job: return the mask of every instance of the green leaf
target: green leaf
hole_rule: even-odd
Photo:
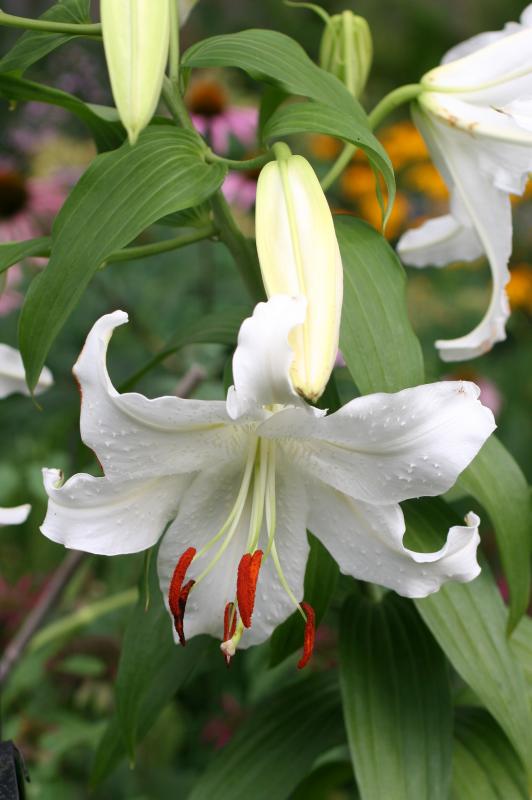
[[[519,467],[511,455],[497,438],[492,435],[475,459],[459,478],[457,486],[475,498],[486,510],[494,526],[500,557],[510,593],[510,611],[508,624],[509,631],[513,630],[528,607],[530,595],[530,500],[527,482]]]
[[[506,609],[488,566],[484,564],[480,576],[471,583],[448,582],[435,594],[415,602],[423,618],[456,670],[477,695],[501,726],[520,755],[526,767],[532,772],[532,720],[526,697],[526,685],[523,671],[511,649],[506,634]],[[450,526],[462,523],[455,513],[440,499],[428,499],[402,503],[407,525],[408,546],[421,550],[437,550]]]
[[[147,584],[141,592],[136,606],[130,616],[124,637],[116,681],[116,702],[118,723],[129,754],[133,760],[140,730],[146,727],[146,711],[143,707],[147,697],[151,695],[152,688],[156,685],[160,698],[165,699],[168,695],[167,687],[176,688],[188,679],[198,664],[201,641],[197,641],[194,646],[180,648],[174,643],[171,619],[163,604],[157,577],[156,558],[151,558]],[[148,596],[149,604],[146,609]]]
[[[465,709],[458,712],[455,728],[455,741],[451,800],[510,800],[527,800],[528,795],[526,776],[518,757],[504,734],[487,712],[482,709]]]
[[[0,72],[22,72],[57,48],[78,37],[71,35],[56,34],[43,31],[27,31],[18,39],[14,45],[0,61]],[[91,22],[90,13],[90,0],[61,0],[42,14],[38,19],[64,23],[86,24]]]
[[[48,252],[51,246],[51,237],[43,237],[17,242],[0,243],[0,275],[10,267],[29,257],[40,255]]]
[[[363,800],[379,800],[384,797],[398,800],[447,800],[451,775],[452,731],[452,707],[450,687],[445,657],[424,625],[411,602],[390,592],[379,604],[356,595],[349,597],[342,611],[340,627],[340,672],[345,722],[359,790]]]
[[[335,224],[344,270],[344,296],[340,346],[351,375],[362,394],[380,391],[391,392],[424,383],[424,370],[421,347],[408,318],[405,294],[406,280],[403,267],[392,249],[383,237],[367,223],[350,216],[335,216]]]
[[[318,756],[324,751],[340,743],[344,738],[337,685],[330,675],[316,674],[305,678],[269,697],[256,709],[221,753],[214,758],[198,781],[188,800],[269,800],[287,798],[310,769]]]
[[[48,266],[31,284],[21,315],[19,333],[20,348],[24,359],[29,387],[34,387],[49,349],[70,314],[75,307],[94,274],[110,254],[131,242],[147,227],[161,216],[200,203],[219,188],[225,175],[225,168],[219,164],[209,165],[204,162],[196,136],[192,133],[167,126],[155,126],[144,131],[134,148],[127,142],[119,149],[96,158],[70,194],[54,223],[52,253]]]
[[[168,342],[163,350],[155,356],[145,365],[120,385],[119,392],[129,391],[142,377],[167,358],[175,353],[184,346],[191,344],[204,343],[214,343],[226,345],[232,345],[236,344],[239,328],[245,317],[249,316],[251,309],[244,307],[240,308],[228,309],[203,316],[189,323],[183,324]]]
[[[513,651],[519,660],[523,668],[528,687],[529,695],[532,695],[532,619],[526,616],[521,619],[511,638],[510,643]]]
[[[121,145],[125,138],[125,131],[119,120],[115,109],[93,105],[89,105],[72,95],[57,89],[9,74],[0,74],[0,96],[10,101],[34,101],[62,107],[77,116],[89,129],[95,141],[99,151],[112,150]]]
[[[281,107],[271,116],[264,128],[263,135],[264,139],[285,137],[289,135],[302,132],[327,134],[352,144],[365,151],[373,166],[380,170],[386,181],[388,192],[388,216],[393,204],[395,193],[395,180],[387,156],[374,146],[375,138],[369,129],[366,119],[362,122],[344,105],[338,108],[331,109],[331,103],[326,102],[300,102]],[[376,181],[376,191],[380,187]]]
[[[316,625],[320,622],[328,607],[339,577],[339,570],[337,564],[322,544],[314,536],[310,536],[310,552],[305,574],[304,587],[304,598],[314,609],[316,616]],[[288,619],[275,629],[270,642],[270,667],[275,666],[297,650],[302,648],[304,633],[304,622],[300,613],[296,611]]]
[[[346,761],[330,761],[320,765],[298,785],[290,800],[323,800],[327,797],[331,800],[336,797],[341,798],[353,798],[353,794],[346,795],[342,790],[345,785],[353,784],[353,772],[351,764]]]
[[[392,166],[384,149],[371,132],[367,118],[361,106],[338,79],[313,63],[299,44],[286,35],[270,30],[251,29],[232,34],[212,37],[195,44],[184,55],[182,64],[186,67],[201,67],[234,66],[246,71],[251,77],[273,83],[289,95],[303,95],[328,107],[330,117],[334,119],[338,115],[344,125],[349,117],[348,131],[358,130],[358,144],[382,173],[388,189],[390,207],[395,193],[395,180]],[[275,113],[284,119],[284,113],[282,109]]]

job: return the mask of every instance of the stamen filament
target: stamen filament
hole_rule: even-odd
[[[307,617],[299,602],[291,590],[282,570],[276,547],[275,542],[272,540],[271,553],[280,582],[286,593],[302,616],[306,623]]]

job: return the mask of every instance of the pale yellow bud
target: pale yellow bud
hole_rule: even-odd
[[[265,165],[258,179],[256,206],[256,225],[257,247],[263,280],[268,297],[278,294],[306,297],[307,303],[306,321],[293,331],[290,342],[295,352],[291,375],[294,386],[301,395],[313,401],[321,396],[329,378],[337,355],[343,291],[343,275],[341,259],[330,209],[315,172],[304,157],[291,155],[285,144],[276,146],[278,160]]]
[[[115,103],[131,143],[135,143],[140,132],[149,124],[159,101],[169,51],[170,31],[170,0],[101,0],[101,20],[106,59]]]
[[[354,14],[350,10],[331,16],[322,36],[320,48],[320,66],[338,77],[345,85],[354,97],[359,97],[365,86],[372,63],[373,53],[372,36],[367,22],[364,18]]]

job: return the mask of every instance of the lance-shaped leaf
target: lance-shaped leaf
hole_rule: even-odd
[[[381,391],[392,392],[424,383],[424,369],[420,345],[408,318],[405,293],[406,279],[404,270],[393,250],[382,236],[367,223],[349,216],[335,216],[335,224],[344,270],[344,297],[340,346],[350,372],[362,394]]]
[[[10,101],[33,101],[62,107],[77,116],[90,130],[99,151],[111,150],[120,146],[125,138],[125,132],[118,118],[117,112],[112,108],[87,104],[69,93],[9,74],[0,74],[0,96]]]
[[[144,131],[134,149],[127,142],[117,151],[104,154],[95,159],[69,196],[54,224],[52,254],[47,269],[34,280],[27,294],[20,321],[19,337],[27,374],[28,384],[33,387],[50,346],[79,300],[94,274],[112,252],[130,243],[147,227],[162,216],[200,203],[219,188],[225,175],[225,168],[219,165],[208,165],[203,161],[201,149],[194,134],[167,126],[157,126]]]
[[[507,738],[492,718],[484,709],[458,709],[455,727],[455,736],[451,800],[519,800],[525,800],[529,797],[526,776],[518,757]]]
[[[254,78],[273,83],[288,94],[305,96],[328,106],[331,118],[340,115],[344,120],[348,116],[350,135],[358,129],[357,145],[363,149],[374,164],[382,173],[388,189],[390,205],[393,201],[395,186],[393,170],[387,154],[372,133],[366,116],[361,106],[337,78],[314,64],[297,42],[283,34],[269,30],[247,30],[232,34],[212,37],[193,45],[183,56],[183,67],[196,67],[234,66],[244,70]]]
[[[396,800],[447,800],[451,774],[452,730],[452,702],[445,657],[424,625],[411,602],[390,593],[378,604],[356,595],[348,598],[341,614],[340,663],[344,716],[357,781],[362,799],[392,798]]]
[[[73,34],[60,34],[44,31],[31,30],[22,34],[5,56],[0,61],[0,72],[22,72],[57,48],[76,38]],[[82,24],[91,23],[90,14],[90,0],[61,0],[44,12],[39,18],[51,22]]]
[[[477,695],[506,733],[532,775],[532,719],[526,696],[526,684],[522,668],[512,650],[506,635],[506,609],[488,566],[484,563],[480,576],[471,583],[462,584],[449,582],[435,594],[415,602],[424,620],[456,670]],[[415,548],[432,550],[439,545],[443,531],[457,523],[457,516],[442,500],[434,499],[410,501],[403,504],[407,525],[407,543]]]
[[[267,698],[253,713],[222,752],[214,758],[195,786],[188,800],[271,800],[275,798],[288,798],[321,753],[342,742],[344,738],[341,719],[340,702],[337,685],[330,675],[316,674],[283,689],[275,695]]]
[[[122,739],[131,759],[134,759],[136,746],[140,738],[145,735],[170,697],[192,674],[201,662],[206,643],[204,639],[197,639],[185,649],[175,647],[171,631],[171,625],[160,595],[155,558],[150,558],[148,581],[144,591],[140,593],[137,604],[130,616],[124,637],[116,682],[117,720]],[[101,757],[104,764],[109,762],[109,755],[102,752]],[[147,594],[149,601],[147,609]]]
[[[510,632],[525,612],[529,603],[530,593],[530,504],[529,489],[525,478],[515,460],[498,439],[492,436],[487,442],[472,463],[459,478],[458,485],[482,505],[489,515],[494,526],[498,547],[510,594],[510,613],[508,624]]]

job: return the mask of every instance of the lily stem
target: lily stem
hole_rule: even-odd
[[[180,46],[179,9],[177,0],[171,0],[170,5],[170,36],[169,59],[169,78],[172,83],[177,85],[179,81]]]
[[[140,246],[126,248],[118,251],[110,255],[105,261],[105,265],[120,262],[144,258],[179,249],[186,246],[217,235],[218,231],[217,227],[213,224],[197,229],[190,233],[182,235],[178,237]]]
[[[272,152],[263,153],[253,158],[242,160],[229,159],[218,155],[209,148],[206,152],[205,157],[209,163],[221,163],[228,167],[228,169],[240,171],[259,169],[274,158],[274,156]]]
[[[375,130],[388,115],[401,105],[414,99],[424,90],[421,84],[408,84],[394,90],[387,95],[379,102],[368,116],[368,118],[371,130]],[[321,182],[322,188],[325,190],[329,189],[343,171],[358,148],[352,144],[347,144],[338,158],[324,178]]]
[[[205,239],[217,236],[219,232],[217,228],[214,224],[209,224],[195,230],[188,234],[154,243],[126,248],[117,251],[109,255],[102,265],[102,268],[109,264],[145,258],[178,249]],[[49,258],[52,253],[51,247],[43,247],[43,249],[33,254],[33,257],[40,257]]]
[[[102,32],[101,24],[97,23],[92,24],[64,23],[50,20],[26,18],[13,15],[0,11],[0,25],[11,27],[45,32],[85,36],[101,36]]]

